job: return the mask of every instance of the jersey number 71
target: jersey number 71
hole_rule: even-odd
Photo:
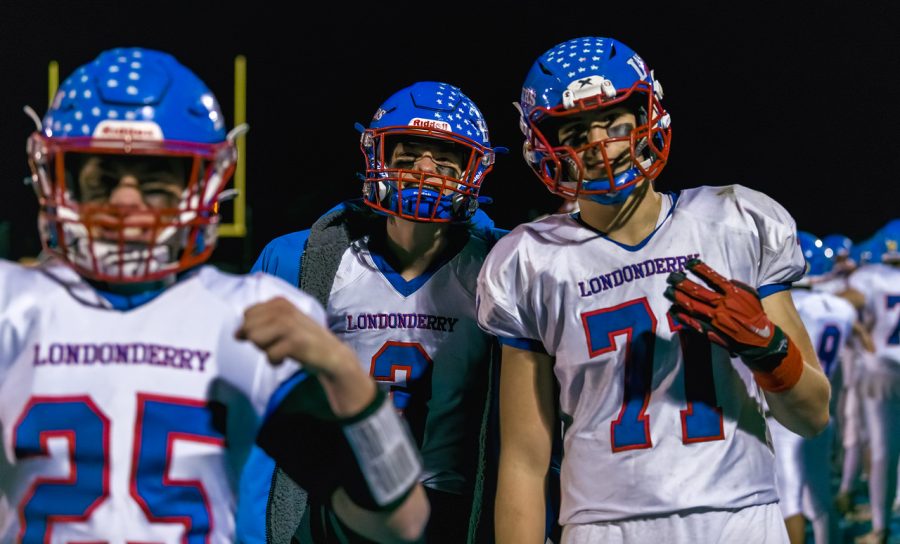
[[[619,349],[615,337],[626,334],[623,402],[617,418],[611,422],[611,443],[613,452],[648,448],[652,447],[649,417],[645,412],[650,399],[654,352],[658,322],[645,297],[608,308],[582,313],[582,322],[586,333],[589,353],[591,357]],[[683,443],[724,440],[722,411],[717,402],[712,371],[711,347],[709,341],[700,335],[679,333],[680,346],[684,357],[684,375],[686,406],[681,412]],[[668,318],[668,326],[673,333],[681,330],[681,326]]]

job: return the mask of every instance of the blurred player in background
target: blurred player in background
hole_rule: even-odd
[[[0,542],[231,542],[235,540],[236,481],[255,439],[301,481],[374,539],[385,541],[416,538],[427,519],[427,502],[416,481],[419,459],[399,420],[359,367],[353,352],[324,328],[325,312],[315,300],[282,281],[264,275],[233,276],[202,265],[216,244],[216,202],[235,165],[237,129],[226,137],[224,119],[215,97],[197,76],[166,53],[137,47],[108,50],[67,77],[42,121],[31,111],[38,129],[28,140],[28,154],[40,207],[39,224],[47,258],[34,268],[0,262],[0,439]],[[331,442],[327,457],[310,472],[297,469],[304,452],[294,451],[295,434],[310,426]],[[404,476],[385,479],[384,459],[364,454],[380,447],[389,452]],[[262,417],[272,391],[289,378],[280,402]],[[384,430],[372,444],[371,427]]]
[[[867,544],[887,542],[889,536],[891,508],[897,492],[898,464],[900,457],[900,252],[897,247],[900,242],[900,220],[893,220],[875,234],[872,246],[872,264],[860,268],[850,278],[850,287],[864,297],[864,321],[870,329],[875,348],[875,355],[865,360],[869,363],[862,369],[859,384],[865,422],[869,436],[870,454],[869,495],[872,511],[872,532],[858,540]]]
[[[814,437],[805,439],[787,429],[771,416],[768,421],[772,435],[776,461],[776,481],[781,507],[791,544],[801,544],[805,541],[806,521],[811,521],[816,544],[841,543],[838,520],[833,508],[831,486],[831,458],[834,436],[832,424],[823,432]],[[806,276],[794,284],[791,297],[816,349],[819,360],[826,375],[831,379],[839,378],[839,357],[851,335],[857,316],[856,310],[848,301],[833,294],[814,291],[813,287],[833,273],[835,255],[820,239],[808,232],[798,232],[799,243],[807,264]],[[833,390],[839,390],[838,383]]]
[[[824,257],[835,261],[830,273],[813,278],[812,290],[839,296],[849,301],[857,311],[858,318],[854,323],[852,333],[844,349],[838,354],[839,367],[829,374],[833,387],[832,405],[837,404],[837,421],[842,450],[840,457],[841,467],[841,479],[835,502],[836,511],[843,515],[850,514],[854,509],[852,493],[860,473],[865,447],[868,441],[859,389],[860,368],[865,367],[865,358],[870,357],[874,349],[870,335],[859,319],[865,301],[862,295],[850,288],[849,277],[864,262],[860,262],[864,243],[854,245],[850,237],[835,233],[822,238]]]

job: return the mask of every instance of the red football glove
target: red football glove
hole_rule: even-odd
[[[681,323],[693,329],[740,357],[757,376],[757,380],[765,389],[780,391],[788,389],[797,382],[803,363],[798,350],[780,328],[771,322],[764,311],[758,294],[754,288],[740,282],[726,279],[697,258],[686,263],[686,267],[713,289],[704,287],[689,279],[681,272],[671,272],[667,279],[670,285],[663,294],[674,303],[670,311],[671,315]],[[772,373],[778,374],[776,383],[764,383],[760,381],[770,379]],[[779,369],[786,361],[790,363],[789,368]]]

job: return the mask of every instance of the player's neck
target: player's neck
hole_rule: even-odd
[[[447,232],[449,228],[449,224],[442,224],[415,222],[393,217],[389,217],[386,223],[386,244],[389,255],[389,260],[397,272],[407,281],[420,276],[442,253],[447,246],[448,240]]]
[[[126,283],[116,283],[87,280],[95,289],[120,296],[134,296],[153,291],[160,291],[169,287],[175,283],[176,277],[174,275],[158,280],[144,282]]]
[[[604,233],[612,240],[627,245],[635,245],[641,242],[655,230],[662,205],[662,195],[654,190],[651,183],[641,183],[624,203],[615,205],[605,205],[586,199],[579,199],[580,214],[581,220],[595,229]]]
[[[131,310],[152,301],[169,287],[174,284],[175,276],[154,281],[137,283],[124,283],[120,284],[103,282],[88,281],[96,290],[98,294],[108,301],[113,308],[122,311]]]

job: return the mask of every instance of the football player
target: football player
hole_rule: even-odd
[[[840,531],[831,498],[831,457],[833,438],[833,425],[815,437],[805,439],[790,431],[773,418],[769,418],[776,458],[776,482],[780,500],[779,505],[783,514],[791,544],[805,543],[806,521],[811,521],[816,543],[840,543]],[[856,321],[857,311],[847,300],[832,294],[814,291],[813,287],[819,284],[819,280],[831,274],[835,263],[835,253],[812,233],[800,231],[798,235],[800,246],[807,263],[806,275],[793,286],[792,297],[803,322],[817,351],[817,355],[825,373],[832,381],[836,391],[839,386],[833,380],[839,377],[840,356],[851,334]]]
[[[422,81],[394,93],[376,111],[368,127],[358,125],[365,168],[362,199],[342,203],[306,229],[277,238],[267,245],[253,268],[281,277],[314,294],[327,310],[331,331],[354,348],[366,372],[370,373],[408,421],[423,458],[424,468],[421,478],[433,509],[425,534],[428,541],[462,543],[475,538],[483,491],[483,463],[487,462],[487,386],[490,373],[491,338],[478,327],[475,317],[475,282],[482,263],[495,238],[501,234],[479,208],[481,186],[494,164],[496,150],[491,147],[487,126],[479,109],[460,89],[447,83]],[[258,496],[257,507],[247,509],[249,520],[259,519],[264,509],[269,523],[287,491],[274,494],[263,488],[244,497]],[[310,531],[315,542],[337,541],[346,530],[327,526],[328,513],[312,511]],[[290,488],[270,462],[254,454],[253,481],[271,483],[274,489]],[[262,541],[260,522],[242,522],[242,528],[246,527],[245,541]],[[482,534],[489,524],[481,523]]]
[[[840,363],[838,371],[829,374],[834,389],[833,402],[837,399],[837,421],[843,447],[841,481],[834,504],[841,515],[850,513],[854,508],[852,494],[860,470],[864,447],[868,440],[866,428],[862,416],[862,408],[858,385],[860,370],[865,364],[865,360],[874,350],[870,333],[857,319],[853,325],[853,330],[844,350],[838,355]],[[851,302],[859,313],[864,305],[864,297],[849,286],[849,277],[859,265],[853,257],[862,253],[855,249],[866,244],[854,244],[850,238],[841,234],[832,234],[821,238],[824,251],[821,257],[835,261],[831,273],[816,277],[812,286],[813,290],[837,295]]]
[[[865,367],[861,369],[860,388],[865,421],[869,436],[870,454],[869,495],[872,511],[872,532],[860,539],[867,544],[887,542],[890,531],[891,507],[896,496],[900,453],[900,252],[897,247],[900,242],[900,221],[894,220],[881,229],[873,238],[872,251],[872,264],[862,267],[850,276],[850,286],[865,297],[864,322],[869,326],[875,349],[874,357],[867,358]]]
[[[500,384],[500,466],[495,518],[498,542],[542,542],[545,480],[557,414],[563,419],[565,435],[561,477],[563,542],[649,542],[664,536],[667,542],[732,542],[787,541],[774,482],[774,455],[767,442],[761,398],[765,395],[773,415],[789,429],[809,437],[821,431],[828,422],[829,385],[790,297],[789,285],[802,276],[805,264],[797,245],[794,221],[782,206],[764,194],[742,186],[704,187],[663,194],[653,186],[669,156],[672,120],[662,105],[662,85],[644,60],[620,40],[586,36],[558,44],[537,59],[526,77],[518,105],[525,137],[524,157],[540,180],[555,194],[578,200],[580,211],[518,226],[494,245],[478,279],[478,322],[503,342]]]
[[[42,121],[31,111],[38,128],[27,143],[33,185],[40,203],[39,223],[47,257],[34,269],[0,262],[0,459],[0,542],[231,542],[235,540],[236,481],[255,440],[304,485],[374,540],[416,539],[427,518],[427,501],[416,481],[420,462],[400,420],[360,367],[352,351],[325,328],[325,311],[312,297],[269,275],[234,276],[203,265],[216,244],[217,200],[235,165],[237,128],[226,136],[224,118],[215,97],[198,77],[169,54],[139,47],[107,50],[66,78]],[[327,455],[296,450],[297,435],[310,428],[327,440]],[[283,382],[281,399],[270,403],[270,396]],[[319,454],[312,469],[302,460]]]

